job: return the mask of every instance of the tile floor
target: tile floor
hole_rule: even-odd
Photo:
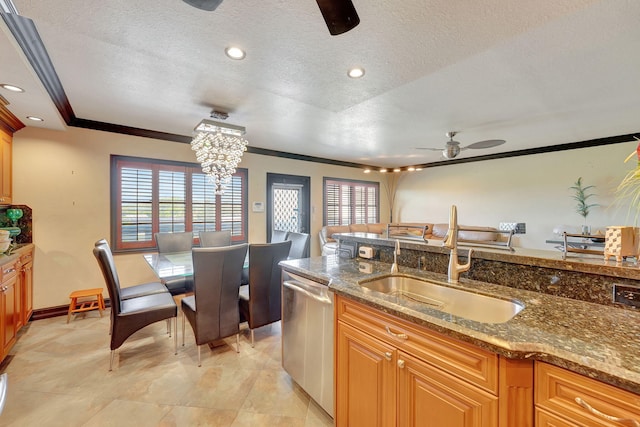
[[[173,339],[166,334],[166,322],[160,322],[147,327],[131,336],[117,352],[113,371],[109,373],[109,315],[107,310],[101,319],[96,311],[80,314],[67,325],[65,316],[32,322],[23,330],[9,357],[11,361],[5,367],[9,380],[8,398],[0,420],[1,426],[168,426],[333,426],[333,420],[295,384],[281,366],[279,323],[257,329],[255,349],[250,347],[248,330],[243,330],[240,341],[240,353],[235,353],[235,337],[224,340],[226,344],[212,349],[202,346],[202,367],[197,367],[197,352],[191,329],[187,323],[185,346],[181,346],[181,317],[178,322],[179,335],[177,356],[173,351]]]

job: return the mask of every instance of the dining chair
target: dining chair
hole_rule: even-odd
[[[6,402],[8,390],[8,375],[6,372],[0,375],[0,414],[3,412]]]
[[[281,242],[285,241],[287,236],[288,231],[280,230],[273,230],[271,235],[270,242],[270,243],[274,243]]]
[[[96,244],[93,250],[94,255],[101,269],[109,295],[111,304],[110,347],[111,351],[109,369],[111,371],[116,350],[134,333],[146,326],[159,321],[174,318],[174,350],[177,355],[177,305],[169,292],[134,297],[124,300],[121,296],[118,274],[107,244]]]
[[[191,251],[193,244],[193,234],[190,232],[179,232],[173,233],[159,232],[154,234],[158,252],[162,254]],[[189,276],[175,276],[161,279],[172,295],[184,294],[192,291],[193,287],[193,279]]]
[[[120,287],[119,279],[115,281],[119,288],[120,296],[122,300],[148,295],[168,292],[167,286],[159,282],[152,282],[135,285],[124,287]],[[116,265],[114,264],[112,252],[108,243],[104,238],[95,243],[95,247],[102,246],[105,250],[105,257],[108,258],[110,264]]]
[[[231,246],[231,231],[227,230],[221,231],[200,231],[199,235],[200,247],[214,247]]]
[[[306,233],[288,232],[286,239],[292,242],[290,251],[288,259],[294,259],[307,258],[309,255],[309,249],[310,235]]]
[[[236,352],[239,352],[239,312],[237,308],[241,274],[247,250],[247,244],[214,248],[193,248],[194,294],[182,299],[181,304],[183,314],[182,325],[183,347],[185,334],[185,319],[189,321],[193,331],[198,351],[198,366],[201,366],[201,346],[236,334]]]
[[[291,241],[263,244],[249,244],[249,272],[248,285],[242,286],[239,293],[239,308],[241,321],[247,321],[251,334],[251,344],[254,348],[254,329],[281,320],[281,269],[278,262],[287,259],[291,246]]]

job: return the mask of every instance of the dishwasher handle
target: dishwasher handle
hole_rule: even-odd
[[[327,286],[323,285],[314,286],[300,281],[294,280],[288,280],[283,282],[283,286],[292,290],[295,292],[299,292],[312,299],[321,303],[329,305],[333,303],[331,299],[327,294]]]

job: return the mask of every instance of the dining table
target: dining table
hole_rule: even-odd
[[[193,260],[191,251],[183,251],[185,252],[163,253],[151,253],[143,254],[144,259],[153,270],[160,280],[184,276],[193,276]],[[241,284],[248,284],[248,275],[249,259],[247,254],[244,261]]]

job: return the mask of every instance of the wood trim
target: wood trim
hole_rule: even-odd
[[[30,321],[42,320],[57,317],[63,316],[67,316],[69,307],[68,303],[67,305],[63,305],[51,307],[47,307],[39,309],[34,309],[32,315],[29,320]],[[111,307],[109,298],[105,298],[105,307],[109,308]]]
[[[18,119],[7,107],[9,103],[5,98],[0,95],[0,127],[4,128],[7,131],[12,134],[25,127],[25,124]]]
[[[640,138],[640,132],[630,134],[613,136],[582,141],[528,149],[499,153],[468,158],[454,159],[443,161],[433,162],[414,166],[417,167],[426,168],[456,164],[467,163],[479,161],[498,159],[530,155],[549,153],[553,152],[594,147],[634,141],[634,138]]]
[[[14,13],[2,13],[1,16],[17,42],[22,49],[27,59],[48,93],[52,101],[67,124],[69,124],[76,117],[64,90],[33,21],[30,19]]]
[[[516,426],[523,427],[534,427],[534,364],[532,360],[524,360],[508,359],[504,357],[500,357],[499,364],[499,427],[506,427]]]
[[[16,40],[23,50],[29,62],[40,79],[65,122],[70,126],[130,135],[183,143],[190,143],[192,137],[120,125],[78,118],[75,115],[43,43],[32,21],[15,13],[1,13],[2,17]],[[634,141],[634,137],[640,138],[640,132],[630,134],[613,136],[582,141],[488,155],[427,163],[420,165],[411,165],[417,167],[426,168],[497,159],[554,152]],[[361,169],[370,168],[375,170],[380,168],[369,165],[304,155],[249,146],[247,152],[254,154],[278,157]]]

